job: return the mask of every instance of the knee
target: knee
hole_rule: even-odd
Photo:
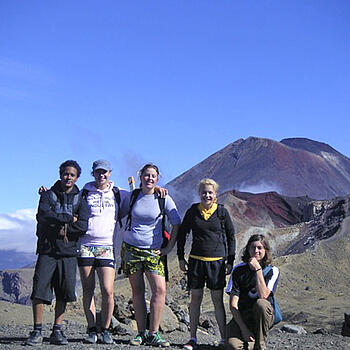
[[[192,296],[190,301],[190,305],[194,307],[200,307],[200,306],[202,302],[202,297],[198,296]]]
[[[166,292],[166,287],[162,285],[156,285],[156,286],[152,292],[152,295],[154,295],[154,297],[161,298],[165,298]]]
[[[254,313],[261,315],[263,315],[267,314],[269,309],[271,309],[271,305],[269,301],[265,299],[258,299],[254,306]]]
[[[94,285],[83,285],[83,296],[88,297],[90,297],[94,295],[95,287]]]
[[[225,349],[228,350],[237,350],[242,349],[242,345],[243,343],[240,339],[236,338],[228,338],[226,342]]]
[[[101,291],[102,297],[106,298],[110,299],[108,298],[113,298],[114,293],[113,288],[105,288]]]

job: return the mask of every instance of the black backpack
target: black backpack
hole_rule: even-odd
[[[220,220],[221,226],[222,236],[223,234],[223,239],[225,250],[225,255],[227,258],[228,251],[227,244],[227,240],[225,224],[225,208],[223,204],[218,204],[217,210],[217,214]]]
[[[122,223],[120,209],[121,199],[120,192],[118,187],[114,186],[112,190],[114,194],[115,200],[117,204],[118,208],[118,213],[117,220],[120,226],[121,229],[122,227]],[[89,192],[87,189],[83,189],[82,192],[82,198],[84,198],[86,200],[87,197]]]

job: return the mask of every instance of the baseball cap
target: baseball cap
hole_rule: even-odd
[[[93,162],[92,170],[94,171],[100,169],[108,171],[112,170],[109,161],[105,160],[97,160]]]

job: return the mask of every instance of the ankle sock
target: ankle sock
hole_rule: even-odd
[[[197,339],[195,336],[194,338],[190,338],[190,341],[194,341],[192,342],[197,343]]]
[[[53,331],[61,330],[62,326],[61,324],[54,324],[53,327]]]
[[[41,334],[42,330],[42,324],[34,324],[34,330],[36,330],[40,331]]]

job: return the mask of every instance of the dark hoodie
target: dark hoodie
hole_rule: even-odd
[[[79,237],[85,233],[87,229],[89,215],[90,211],[85,200],[80,196],[78,187],[75,185],[71,192],[67,193],[62,190],[61,183],[59,179],[51,188],[50,190],[42,193],[39,203],[38,212],[36,217],[38,222],[37,229],[38,242],[37,245],[37,254],[46,254],[54,256],[77,256],[78,252],[78,243]],[[75,215],[79,219],[73,223],[73,216]],[[78,194],[79,200],[74,202],[74,199]],[[65,228],[66,237],[61,234]]]

